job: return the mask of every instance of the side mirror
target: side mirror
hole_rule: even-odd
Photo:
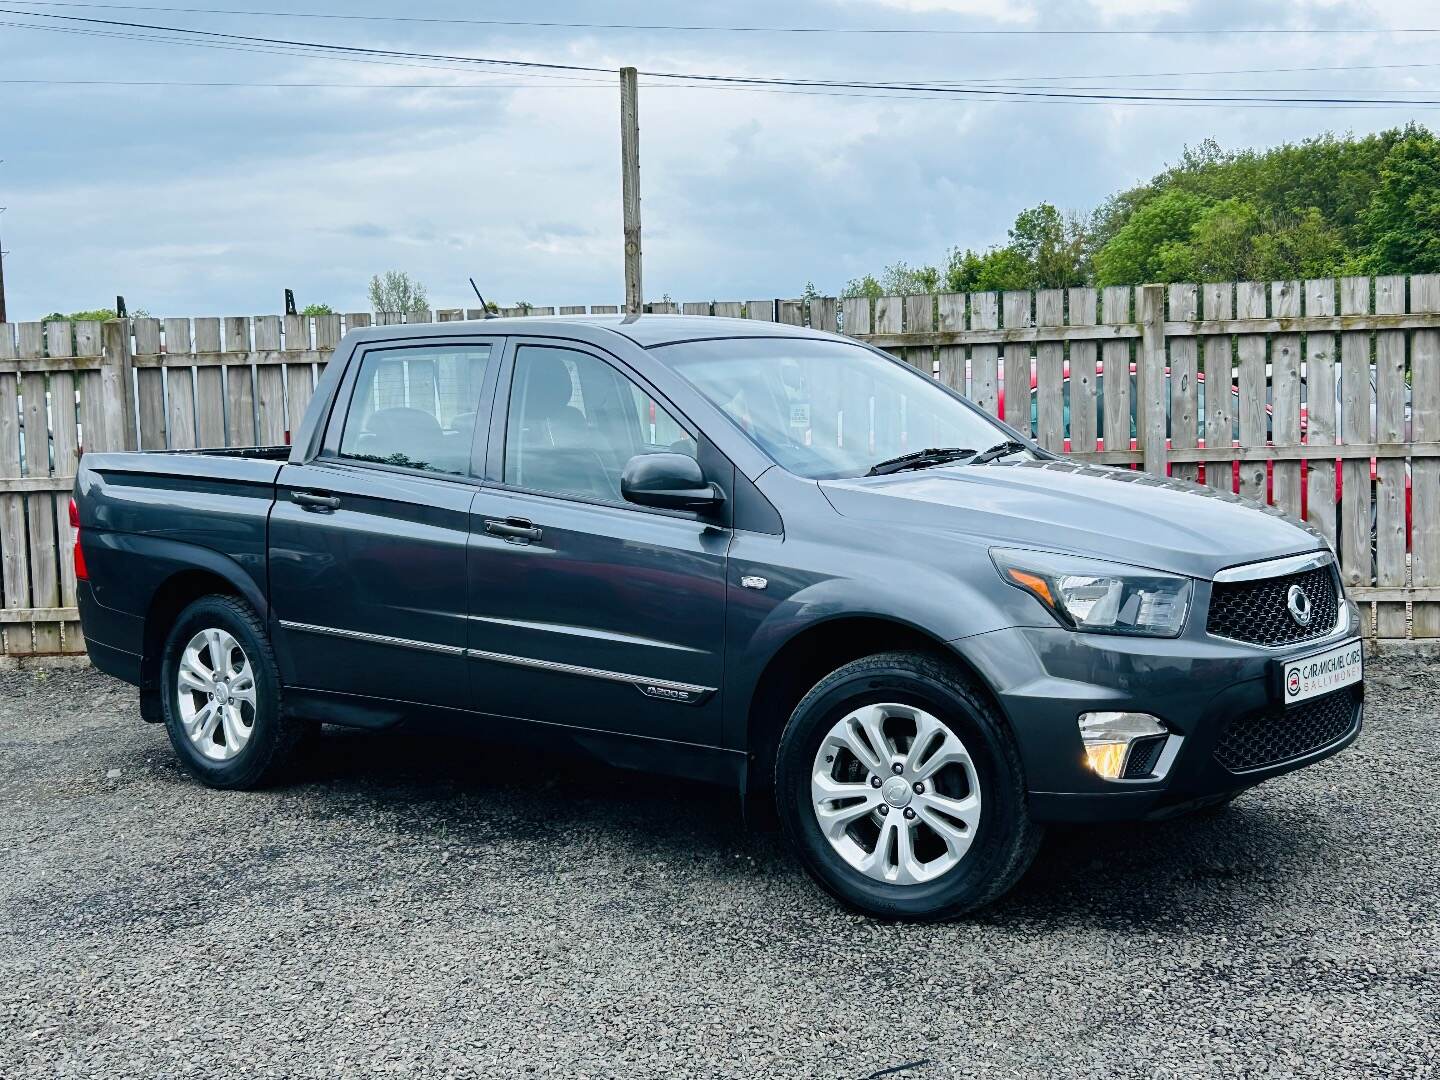
[[[621,492],[624,499],[638,505],[673,510],[705,511],[713,509],[724,502],[724,496],[715,485],[706,481],[696,459],[676,453],[639,454],[628,461],[622,473]]]

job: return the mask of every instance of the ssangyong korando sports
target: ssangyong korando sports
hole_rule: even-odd
[[[202,452],[85,455],[75,493],[80,613],[94,664],[139,686],[142,716],[165,725],[181,762],[203,784],[246,789],[273,779],[304,734],[321,722],[369,727],[419,723],[577,749],[616,765],[736,785],[749,801],[770,798],[802,864],[836,898],[878,916],[939,919],[1001,896],[1030,864],[1046,822],[1139,819],[1219,803],[1266,779],[1334,754],[1358,735],[1362,714],[1360,623],[1323,539],[1304,525],[1189,483],[1057,459],[924,374],[862,344],[802,328],[724,319],[648,316],[395,326],[351,332],[340,345],[290,446]]]

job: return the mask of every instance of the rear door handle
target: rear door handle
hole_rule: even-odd
[[[293,492],[292,497],[293,501],[309,511],[327,513],[339,508],[340,504],[339,498],[327,495],[308,492]]]
[[[525,543],[541,540],[542,530],[524,518],[510,518],[503,520],[486,519],[485,526],[487,533],[505,538],[508,542]]]

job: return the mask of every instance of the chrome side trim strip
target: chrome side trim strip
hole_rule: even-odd
[[[691,653],[701,653],[703,650],[639,636],[569,624],[561,624],[475,615],[467,615],[468,620],[489,624],[597,640]]]
[[[714,693],[716,688],[662,679],[654,679],[642,676],[530,658],[473,649],[464,651],[470,658],[579,676],[626,683],[643,688],[650,687],[694,695]]]
[[[463,657],[467,653],[464,647],[447,645],[337,628],[280,620],[279,625],[286,630],[332,636],[369,643],[394,646]]]
[[[1258,580],[1284,576],[1325,566],[1333,563],[1333,555],[1328,551],[1318,551],[1302,555],[1284,557],[1227,568],[1215,573],[1213,580],[1218,583],[1225,583]]]
[[[407,648],[580,676],[630,684],[647,693],[652,690],[698,697],[713,694],[716,688],[670,680],[649,678],[642,676],[530,658],[351,630],[280,620],[279,624],[283,629],[338,637],[368,643]]]

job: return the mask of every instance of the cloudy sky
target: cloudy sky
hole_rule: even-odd
[[[563,0],[481,3],[453,0],[314,0],[293,8],[271,0],[151,0],[152,7],[0,2],[0,231],[11,320],[110,304],[117,292],[158,316],[278,312],[283,288],[343,310],[363,309],[370,274],[404,268],[427,285],[435,307],[465,304],[471,274],[498,303],[613,303],[621,295],[618,103],[615,75],[333,54],[42,16],[59,15],[374,49],[598,67],[855,82],[951,82],[1090,92],[1175,94],[1285,89],[1313,96],[1440,99],[1440,31],[1440,18],[1417,0],[1206,0],[737,0],[721,5]],[[798,295],[807,279],[826,292],[893,261],[937,261],[949,247],[999,243],[1018,210],[1042,201],[1087,211],[1112,191],[1148,177],[1206,135],[1229,147],[1262,146],[1331,131],[1372,131],[1414,120],[1434,125],[1440,107],[1151,105],[937,96],[915,99],[865,91],[682,85],[645,77],[641,94],[646,296],[680,300]],[[617,28],[287,17],[277,12],[628,25]],[[717,32],[652,28],[665,23],[826,29],[825,33]],[[1329,33],[1208,33],[1242,28],[1343,30]],[[1166,31],[1061,36],[1036,30]],[[106,85],[109,81],[272,85]],[[261,11],[244,15],[196,12],[205,7]]]

